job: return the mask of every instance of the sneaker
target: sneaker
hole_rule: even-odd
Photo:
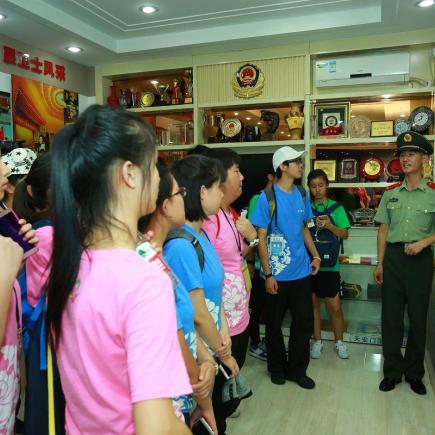
[[[252,345],[252,343],[249,347],[249,354],[255,358],[265,361],[267,360],[267,353],[265,344],[264,339],[257,345]]]
[[[346,345],[340,340],[336,342],[335,347],[336,352],[339,358],[344,359],[348,359],[349,357],[349,353]]]
[[[311,348],[311,353],[310,351],[311,358],[315,359],[319,359],[321,355],[321,353],[323,349],[323,344],[321,340],[318,340],[314,342]]]
[[[229,418],[238,418],[240,415],[240,409],[236,409],[230,416],[229,414]]]

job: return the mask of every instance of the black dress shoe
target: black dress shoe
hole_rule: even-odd
[[[393,390],[397,384],[401,383],[401,379],[398,379],[388,378],[387,377],[383,379],[379,385],[379,390],[385,392]]]
[[[313,389],[315,388],[315,384],[314,380],[309,377],[305,375],[299,377],[289,376],[287,378],[289,381],[297,383],[301,388],[308,389]]]
[[[406,377],[405,378],[406,382],[408,382],[409,383],[412,390],[417,394],[422,395],[426,395],[427,393],[426,388],[421,379],[414,379]]]
[[[284,385],[286,381],[285,377],[284,376],[280,374],[272,373],[270,377],[272,383],[278,385]]]

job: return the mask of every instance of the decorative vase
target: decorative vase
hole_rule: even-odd
[[[119,101],[117,95],[117,87],[114,85],[110,85],[111,93],[107,99],[107,102],[109,106],[117,106],[119,105]]]
[[[290,110],[289,114],[285,118],[290,134],[290,140],[300,140],[302,136],[303,127],[304,121],[304,116],[301,107],[301,105],[293,102],[290,106]]]

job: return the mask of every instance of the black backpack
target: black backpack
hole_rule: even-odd
[[[316,247],[321,259],[321,267],[333,267],[337,262],[340,252],[340,247],[343,254],[343,241],[328,229],[316,225],[309,229]],[[322,211],[318,211],[316,208],[312,207],[314,219],[323,215],[327,215],[333,224],[336,225],[331,215],[341,204],[336,202]]]
[[[204,253],[197,238],[189,232],[183,228],[179,227],[180,228],[173,228],[169,233],[166,239],[164,244],[168,243],[169,241],[174,239],[181,238],[188,240],[194,248],[197,255],[201,271],[202,272],[204,268]],[[207,236],[205,232],[203,233]]]

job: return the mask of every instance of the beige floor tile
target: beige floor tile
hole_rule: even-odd
[[[270,382],[266,369],[266,363],[248,356],[243,372],[250,383],[255,395],[241,403],[241,416],[236,419],[228,419],[227,435],[398,435],[435,435],[435,397],[426,376],[424,381],[428,391],[427,396],[419,396],[412,392],[406,382],[399,385],[391,392],[385,393],[378,391],[378,385],[382,377],[382,356],[380,347],[349,343],[350,359],[341,361],[335,353],[333,342],[326,342],[320,360],[311,360],[308,373],[316,382],[316,390],[309,391],[303,390],[295,384],[287,382],[284,386],[276,386]]]

